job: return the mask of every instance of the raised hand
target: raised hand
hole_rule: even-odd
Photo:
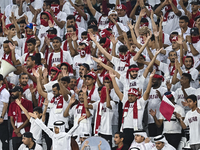
[[[148,138],[145,138],[145,143],[149,143],[150,142],[150,138],[146,137]]]
[[[32,70],[32,72],[36,78],[39,78],[41,76],[39,74],[35,69],[34,67]]]
[[[181,36],[178,36],[177,44],[178,43],[179,44],[183,44],[183,41],[182,43],[183,39]]]
[[[36,90],[36,88],[34,88],[33,84],[30,84],[29,88],[31,93],[33,94]]]
[[[154,74],[155,76],[156,70],[155,68],[151,73],[150,76],[150,78],[153,78]]]
[[[153,117],[157,116],[156,115],[156,108],[154,112],[151,108],[149,111],[149,114]]]
[[[96,35],[94,35],[91,33],[89,33],[89,35],[92,41],[96,41]]]
[[[43,105],[48,106],[49,101],[48,101],[47,97],[44,102],[42,102]]]
[[[76,101],[75,96],[75,95],[74,93],[71,97],[70,102],[68,103],[72,104]]]
[[[92,58],[95,62],[100,63],[102,62],[102,59],[100,58],[92,57]]]
[[[9,47],[11,50],[12,51],[16,50],[15,49],[15,45],[11,43],[9,43]]]
[[[149,33],[147,39],[148,40],[150,40],[151,36],[152,38],[152,33],[149,29]]]
[[[18,104],[16,105],[20,105],[21,103],[22,102],[18,99],[17,99],[14,101]]]
[[[170,90],[172,85],[170,82],[170,80],[167,80],[166,83],[167,89]]]
[[[175,112],[174,113],[175,117],[178,119],[182,118],[182,117],[179,113]]]
[[[161,49],[156,51],[155,55],[158,55],[163,49],[162,47]]]
[[[135,24],[134,23],[133,25],[131,20],[129,21],[127,21],[128,26],[130,30],[134,29],[135,28]]]
[[[111,34],[110,39],[114,46],[116,43],[117,45],[118,39],[115,39],[114,35],[112,35]]]
[[[116,76],[112,70],[109,70],[109,75],[111,78],[115,78]]]
[[[46,67],[43,71],[43,77],[47,77],[48,75],[48,71]]]
[[[78,37],[76,34],[77,33],[73,33],[71,38],[72,38],[73,41],[77,41]]]
[[[78,125],[84,118],[85,120],[86,116],[81,116],[78,121]]]
[[[82,90],[85,94],[87,91],[87,87],[84,83],[82,86]]]
[[[84,146],[85,147],[89,146],[88,143],[89,145],[89,141],[85,141]]]
[[[34,113],[29,112],[28,114],[33,118],[36,119],[38,118],[36,114]]]
[[[188,107],[188,103],[184,98],[184,101],[181,101],[182,105],[186,107],[187,105]]]
[[[142,17],[144,17],[146,14],[146,10],[145,9],[141,9],[140,14],[138,14]]]
[[[175,68],[177,69],[181,67],[181,64],[177,61],[179,60],[175,59]]]

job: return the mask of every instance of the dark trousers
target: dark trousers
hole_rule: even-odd
[[[158,135],[161,135],[163,130],[163,125],[159,128],[157,127],[155,123],[151,123],[153,124],[148,124],[148,129],[149,135],[150,137],[154,137]]]
[[[170,144],[175,148],[177,149],[181,139],[182,136],[181,132],[179,135],[179,133],[175,134],[169,134],[165,133],[165,135],[164,133],[165,137],[169,144]]]
[[[5,119],[1,125],[0,123],[0,139],[2,143],[2,150],[9,150],[9,136],[8,125],[8,121],[6,120]]]
[[[127,129],[123,129],[124,137],[123,143],[126,145],[128,145],[129,148],[134,139],[134,134],[133,136],[134,129],[133,129],[125,128]]]
[[[18,150],[18,149],[22,143],[22,137],[12,137],[12,140],[13,150]]]
[[[98,135],[106,140],[109,144],[112,149],[112,135],[107,135],[99,133],[98,134]]]
[[[45,133],[44,132],[46,144],[47,146],[47,150],[51,150],[52,143],[52,139]],[[53,131],[53,129],[49,129],[52,131]]]

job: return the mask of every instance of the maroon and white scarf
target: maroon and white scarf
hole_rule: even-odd
[[[64,100],[62,95],[61,95],[57,97],[53,97],[50,102],[49,105],[50,108],[52,108],[55,102],[57,102],[56,106],[57,104],[56,108],[55,113],[61,113],[62,112]]]
[[[50,54],[49,58],[49,62],[48,65],[49,63],[48,68],[48,70],[50,73],[50,69],[52,65],[52,60],[54,52],[54,51]],[[60,62],[61,60],[60,64],[63,63],[63,51],[64,50],[60,49]]]

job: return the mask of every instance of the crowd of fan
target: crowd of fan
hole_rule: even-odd
[[[0,58],[1,62],[0,75],[0,139],[3,150],[71,150],[92,148],[92,143],[86,140],[96,135],[106,140],[111,149],[116,150],[162,150],[189,149],[196,150],[200,149],[200,95],[199,79],[200,63],[200,2],[196,0],[162,0],[157,4],[150,5],[146,0],[127,0],[123,2],[118,0],[16,0],[11,0],[11,2],[0,15]],[[97,149],[105,149],[103,140],[98,142]]]

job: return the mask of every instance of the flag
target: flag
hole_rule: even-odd
[[[159,109],[161,113],[166,119],[166,120],[170,121],[171,119],[171,117],[174,111],[175,107],[173,103],[164,95],[160,106],[160,109]]]

